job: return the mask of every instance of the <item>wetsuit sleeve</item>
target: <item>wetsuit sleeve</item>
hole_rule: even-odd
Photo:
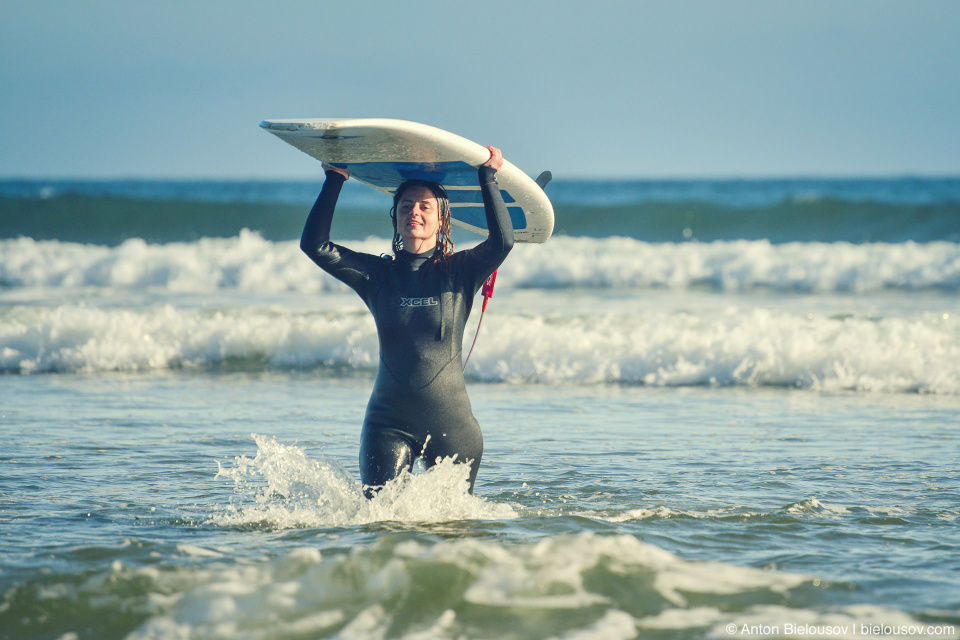
[[[483,282],[500,266],[514,246],[514,232],[511,219],[501,193],[495,181],[496,170],[487,166],[481,166],[478,171],[481,194],[483,199],[488,231],[488,238],[476,247],[464,252],[464,260],[474,272],[475,284],[473,291],[478,291]]]
[[[335,171],[325,171],[325,179],[321,191],[308,216],[301,238],[301,249],[316,262],[314,255],[318,247],[329,241],[330,232],[333,214],[343,185],[346,179],[344,175]]]
[[[346,178],[340,173],[333,171],[326,171],[326,178],[320,193],[308,216],[301,238],[300,246],[302,251],[326,272],[348,285],[364,297],[372,269],[380,259],[372,255],[355,252],[330,241],[330,232],[334,210],[341,190]]]

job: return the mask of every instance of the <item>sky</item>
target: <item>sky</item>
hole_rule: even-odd
[[[0,122],[0,178],[176,178],[305,179],[319,176],[319,164],[258,127],[262,119],[374,117],[399,118],[433,125],[503,150],[504,156],[532,176],[548,168],[559,178],[643,178],[960,175],[960,2],[953,0],[589,0],[490,0],[478,2],[411,0],[132,1],[91,0],[0,0]]]

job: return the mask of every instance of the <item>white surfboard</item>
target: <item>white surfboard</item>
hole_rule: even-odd
[[[408,179],[428,180],[441,184],[449,194],[454,224],[487,236],[487,225],[477,178],[477,168],[489,159],[490,153],[485,147],[459,136],[431,126],[402,120],[369,118],[365,119],[341,119],[265,120],[260,126],[316,159],[349,170],[350,177],[392,196],[399,184]],[[542,243],[550,237],[554,224],[553,207],[540,185],[507,160],[497,175],[497,181],[513,223],[515,240],[519,242]]]

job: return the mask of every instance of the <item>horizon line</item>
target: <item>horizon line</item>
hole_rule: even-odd
[[[670,182],[697,181],[769,181],[792,180],[907,180],[911,179],[932,180],[945,180],[960,179],[960,172],[928,173],[906,171],[885,173],[815,173],[801,172],[795,173],[745,174],[693,174],[685,175],[675,174],[653,175],[562,175],[554,174],[553,182],[564,181],[607,182],[645,181]],[[323,175],[285,176],[198,176],[150,174],[144,175],[119,174],[113,175],[95,175],[66,174],[62,175],[0,175],[0,182],[76,181],[97,182],[121,181],[170,182],[290,182],[322,181]]]

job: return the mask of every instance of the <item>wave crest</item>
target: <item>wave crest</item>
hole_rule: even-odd
[[[960,394],[960,324],[949,314],[880,319],[790,313],[759,308],[730,308],[720,313],[698,314],[680,311],[626,313],[616,312],[570,316],[493,313],[484,324],[482,345],[473,354],[466,373],[474,379],[492,382],[547,384],[635,384],[665,386],[775,386],[813,389]],[[16,307],[0,313],[0,371],[10,373],[133,371],[186,368],[235,367],[254,370],[320,368],[343,374],[374,371],[379,360],[375,323],[365,310],[329,313],[288,309],[254,308],[224,311],[177,308],[167,305],[142,310],[89,308],[78,304],[55,307]]]

